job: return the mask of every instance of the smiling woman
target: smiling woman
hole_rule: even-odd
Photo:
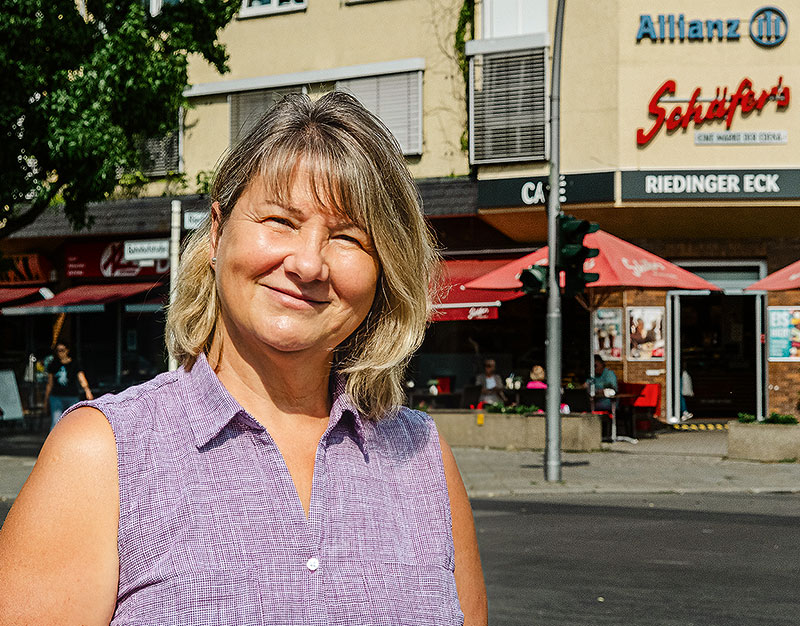
[[[428,416],[401,406],[403,371],[422,338],[431,305],[428,289],[437,259],[402,152],[387,129],[350,96],[334,92],[313,103],[307,96],[290,96],[274,107],[224,161],[216,177],[208,220],[186,243],[167,327],[167,345],[182,367],[125,392],[73,407],[53,430],[0,535],[0,619],[1,623],[190,624],[486,624],[486,598],[471,511],[453,455]]]

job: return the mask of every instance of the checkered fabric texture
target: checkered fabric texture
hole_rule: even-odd
[[[429,416],[406,408],[393,417],[374,423],[361,417],[337,380],[328,427],[316,452],[310,512],[306,517],[283,457],[266,430],[231,397],[202,355],[191,370],[163,374],[149,382],[85,404],[103,411],[115,433],[119,460],[120,512],[119,538],[120,576],[118,603],[111,625],[207,626],[306,625],[431,625],[464,624],[454,582],[454,554],[448,496],[437,432]]]

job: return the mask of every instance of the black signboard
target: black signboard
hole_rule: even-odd
[[[800,198],[800,170],[786,169],[764,170],[670,170],[648,171],[623,171],[621,181],[622,200],[675,200],[730,199],[734,200],[749,199],[785,199]]]
[[[478,208],[505,207],[546,206],[549,192],[548,176],[485,180],[478,180]],[[597,172],[581,174],[568,174],[560,176],[560,200],[562,204],[572,204],[614,201],[614,172]]]

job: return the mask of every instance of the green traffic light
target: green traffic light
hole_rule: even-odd
[[[547,266],[534,265],[520,272],[519,280],[522,284],[522,289],[526,294],[536,295],[546,293],[547,289],[548,274],[548,270]]]
[[[585,260],[599,255],[599,250],[585,246],[583,240],[587,234],[595,232],[599,229],[599,225],[586,220],[582,220],[562,213],[557,218],[558,229],[557,268],[565,273],[565,295],[577,295],[584,291],[586,284],[598,281],[600,276],[595,273],[587,273],[582,270]]]

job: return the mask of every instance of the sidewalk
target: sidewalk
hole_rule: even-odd
[[[734,493],[787,492],[800,493],[800,463],[762,463],[724,459],[727,433],[723,431],[666,431],[654,439],[641,439],[637,445],[623,442],[604,445],[604,451],[588,453],[562,453],[562,482],[545,482],[542,452],[468,448],[454,448],[454,453],[470,497],[501,497],[565,493],[698,493],[707,492]],[[32,468],[43,436],[17,434],[0,437],[0,499],[14,499]]]
[[[636,444],[621,442],[604,445],[604,451],[588,453],[562,453],[562,482],[545,482],[542,452],[474,449],[470,448],[453,449],[470,497],[499,497],[565,493],[695,493],[716,492],[723,493],[800,492],[800,463],[764,463],[726,459],[726,431],[667,431],[652,439],[642,439]]]

